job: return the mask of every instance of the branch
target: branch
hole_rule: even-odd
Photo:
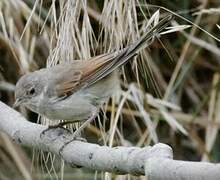
[[[81,166],[96,170],[114,172],[120,174],[124,174],[128,173],[138,175],[146,175],[149,180],[174,180],[178,179],[185,180],[196,180],[201,179],[218,180],[220,176],[220,164],[216,164],[203,162],[197,162],[177,161],[172,159],[172,149],[167,145],[159,143],[155,145],[142,148],[134,147],[116,147],[112,148],[105,146],[100,146],[95,144],[87,143],[75,140],[65,146],[62,151],[61,156],[66,162],[74,166]],[[59,128],[48,131],[42,137],[41,134],[47,127],[45,126],[29,122],[19,113],[6,105],[0,101],[0,131],[2,131],[9,135],[13,140],[20,144],[41,149],[45,151],[49,151],[58,155],[61,147],[72,138],[72,134],[67,130]]]
[[[145,174],[148,178],[148,180],[180,180],[178,179],[185,180],[219,180],[220,178],[220,164],[216,164],[204,162],[196,162],[184,161],[180,161],[169,159],[153,157],[147,160],[145,166]]]
[[[100,146],[96,144],[87,143],[75,140],[65,146],[65,143],[71,141],[72,134],[68,131],[61,128],[54,129],[47,131],[42,137],[42,133],[47,127],[43,125],[32,123],[28,121],[19,113],[13,109],[9,107],[0,101],[0,131],[2,131],[9,135],[14,141],[20,144],[32,147],[51,152],[58,155],[61,155],[64,160],[74,166],[81,166],[96,170],[106,171],[113,172],[120,174],[124,174],[128,173],[138,175],[145,175],[144,168],[146,159],[153,157],[167,157],[172,158],[172,150],[169,146],[162,144],[158,144],[152,147],[150,146],[142,148],[136,147],[116,147],[112,148],[105,146]],[[63,153],[59,154],[61,147]]]

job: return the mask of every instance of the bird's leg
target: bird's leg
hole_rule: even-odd
[[[62,127],[68,124],[73,124],[81,121],[77,121],[75,120],[73,121],[67,121],[61,122],[57,124],[53,125],[49,125],[47,129],[43,130],[40,135],[40,137],[46,133],[48,131],[52,129],[61,128],[66,130],[66,128]]]
[[[86,142],[87,141],[83,138],[79,137],[79,135],[84,128],[85,130],[85,127],[89,124],[95,119],[97,114],[97,110],[95,111],[94,111],[91,117],[82,124],[79,128],[79,129],[76,130],[73,134],[71,138],[72,139],[64,143],[64,145],[60,148],[59,152],[60,156],[65,146],[72,142],[72,141],[77,140]]]
[[[74,121],[66,121],[60,122],[57,124],[53,125],[49,125],[48,129],[49,128],[55,128],[62,127],[68,124],[73,124],[81,121],[72,120]]]

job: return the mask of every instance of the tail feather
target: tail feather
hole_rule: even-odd
[[[153,38],[158,34],[166,27],[167,27],[170,22],[172,18],[172,16],[170,15],[162,19],[158,24],[153,27],[147,32],[138,40],[134,43],[127,47],[119,51],[116,55],[106,66],[102,67],[99,67],[102,69],[97,71],[96,75],[90,78],[89,81],[93,84],[104,77],[111,73],[120,66],[124,64],[129,60],[136,55],[138,51],[140,51],[143,47],[147,47],[148,46],[153,42]],[[90,85],[92,84],[87,84]]]
[[[144,47],[146,47],[150,45],[153,41],[153,38],[158,34],[165,28],[167,27],[170,22],[172,18],[172,16],[170,15],[164,18],[156,25],[143,35],[139,40],[128,47],[126,49],[126,54],[124,54],[125,59],[120,61],[119,59],[118,63],[119,61],[119,65],[117,65],[117,67],[123,64],[132,57],[133,57],[133,55],[139,51]],[[149,42],[150,41],[152,42]]]

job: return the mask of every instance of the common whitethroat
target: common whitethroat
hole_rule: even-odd
[[[172,16],[167,16],[162,19],[139,39],[129,46],[121,50],[96,56],[86,60],[74,60],[69,63],[64,63],[48,68],[44,68],[25,75],[20,78],[16,85],[15,94],[15,102],[14,107],[22,105],[35,112],[45,116],[50,119],[73,121],[84,121],[94,115],[94,112],[98,112],[100,105],[110,96],[114,93],[117,80],[117,73],[115,70],[133,58],[141,49],[150,45],[153,41],[154,37],[158,35],[168,25],[172,18]]]

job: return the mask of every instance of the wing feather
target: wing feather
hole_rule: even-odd
[[[96,78],[95,78],[99,73],[102,69],[103,71],[105,67],[112,62],[111,61],[115,58],[115,51],[114,53],[110,53],[94,57],[89,60],[85,61],[78,60],[69,64],[65,64],[64,66],[67,66],[66,71],[61,74],[59,74],[59,78],[57,78],[55,83],[53,84],[56,84],[55,89],[55,91],[58,97],[60,97],[70,95],[77,91],[81,88],[83,87],[87,87],[94,83]]]
[[[151,44],[153,37],[165,28],[171,20],[173,16],[168,16],[164,18],[156,25],[143,35],[141,38],[131,45],[119,51],[105,54],[93,57],[86,61],[81,60],[75,61],[69,64],[66,64],[61,73],[54,83],[55,87],[56,94],[60,97],[65,96],[65,97],[77,91],[83,87],[88,87],[95,83],[99,80],[111,73],[117,68],[125,63],[130,59],[135,56],[140,49],[144,46]]]

